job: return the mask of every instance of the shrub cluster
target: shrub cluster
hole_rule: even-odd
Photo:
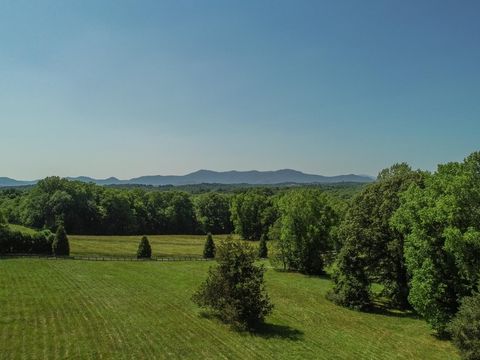
[[[449,326],[449,331],[452,336],[454,343],[459,349],[463,359],[468,360],[476,360],[480,359],[480,293],[477,293],[472,296],[464,298],[457,314]]]
[[[52,254],[52,244],[54,239],[54,235],[50,231],[46,230],[40,231],[33,234],[29,234],[13,230],[3,225],[0,229],[0,254],[44,254],[48,255]]]
[[[197,305],[211,309],[224,321],[242,329],[252,330],[256,328],[272,310],[273,307],[266,292],[264,281],[264,267],[255,265],[256,255],[255,250],[243,241],[228,239],[220,243],[217,249],[217,266],[211,268],[207,279],[193,296],[193,300]]]

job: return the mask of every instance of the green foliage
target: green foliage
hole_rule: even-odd
[[[20,201],[24,198],[26,191],[18,189],[10,188],[6,188],[4,189],[0,188],[0,210],[4,215],[7,222],[12,223],[20,223]]]
[[[266,233],[277,218],[274,205],[275,198],[290,190],[288,186],[250,186],[205,184],[182,187],[165,186],[161,187],[145,186],[101,186],[55,177],[50,177],[42,180],[35,186],[16,189],[0,189],[0,211],[4,211],[8,222],[35,228],[46,228],[53,230],[60,224],[64,225],[67,232],[71,234],[121,235],[142,234],[180,234],[231,233],[233,228],[232,219],[236,221],[235,231],[246,239],[258,240],[262,233]],[[328,185],[305,185],[306,188],[323,189],[331,194],[338,209],[345,207],[345,200],[364,186],[359,184],[330,184]],[[232,197],[238,198],[232,208],[237,212],[231,215],[230,206]],[[190,193],[202,193],[197,196]]]
[[[231,207],[231,216],[235,231],[238,234],[244,239],[249,240],[259,240],[263,234],[268,233],[269,227],[275,222],[276,214],[273,204],[272,193],[264,189],[251,189],[245,192],[235,195],[232,200]]]
[[[63,225],[59,225],[56,232],[55,237],[52,244],[52,251],[54,255],[59,256],[69,256],[70,252],[69,240],[68,239],[65,229]]]
[[[209,193],[203,194],[196,197],[194,203],[196,216],[201,228],[205,233],[224,234],[232,233],[232,225],[230,217],[230,204],[228,196],[212,192]]]
[[[268,257],[267,236],[266,238],[266,236],[264,233],[261,237],[259,244],[258,252],[258,256],[260,259],[264,259]]]
[[[216,250],[212,235],[211,233],[208,233],[206,239],[203,252],[203,257],[206,259],[210,259],[215,257],[215,254]]]
[[[154,191],[146,194],[142,194],[143,202],[146,209],[146,215],[145,217],[147,224],[146,228],[150,234],[192,234],[197,232],[197,225],[193,203],[191,197],[187,193],[175,191],[165,192]]]
[[[198,306],[209,308],[216,312],[221,319],[239,328],[252,330],[258,327],[271,312],[273,308],[265,288],[264,279],[264,267],[255,265],[256,255],[253,248],[244,242],[237,240],[228,239],[220,243],[217,250],[217,258],[218,266],[210,268],[208,276],[206,280],[194,295],[192,299]]]
[[[0,227],[5,227],[7,224],[7,219],[3,211],[0,210]]]
[[[140,189],[115,189],[54,177],[50,177],[40,181],[36,186],[26,190],[0,190],[0,208],[5,211],[10,222],[21,224],[35,228],[42,228],[55,229],[59,224],[63,224],[69,233],[84,234],[112,234],[116,235],[144,233],[149,234],[169,234],[176,233],[193,234],[199,232],[192,199],[189,194],[178,191],[148,191]],[[223,218],[229,218],[229,209],[221,208],[227,212]]]
[[[52,253],[52,244],[54,236],[49,230],[39,231],[29,231],[27,232],[18,230],[13,226],[4,224],[6,225],[0,226],[0,254],[45,254],[47,255]]]
[[[323,273],[323,265],[322,253],[333,247],[330,231],[337,221],[338,217],[330,205],[328,196],[319,190],[313,189],[301,189],[288,192],[279,199],[278,204],[280,216],[279,222],[280,230],[279,238],[276,242],[276,256],[284,266],[284,268],[301,272],[307,274],[319,274]]]
[[[445,334],[445,327],[458,310],[460,300],[464,297],[470,295],[475,288],[480,272],[480,153],[473,153],[462,163],[451,163],[439,166],[437,172],[426,178],[423,186],[412,186],[402,195],[402,205],[391,221],[399,231],[406,234],[405,247],[405,257],[408,270],[411,275],[409,301],[417,312],[423,316],[431,326],[441,334]]]
[[[391,218],[400,205],[400,194],[414,184],[421,183],[423,176],[421,172],[415,172],[406,164],[397,164],[381,171],[376,182],[367,186],[358,195],[353,198],[339,231],[339,235],[343,240],[343,248],[338,257],[337,272],[334,277],[335,283],[332,296],[338,304],[359,309],[367,307],[370,302],[369,288],[373,282],[381,284],[383,288],[383,296],[389,299],[393,305],[403,308],[408,307],[408,276],[404,259],[404,235],[391,226]]]
[[[137,252],[137,258],[140,259],[150,259],[151,257],[152,252],[150,244],[148,238],[145,236],[143,236],[139,244]]]
[[[448,330],[452,337],[454,343],[460,351],[461,355],[464,360],[480,360],[480,293],[477,293],[472,296],[464,298],[458,312],[455,317],[449,325]]]
[[[103,212],[101,224],[103,224],[105,233],[110,234],[131,234],[135,232],[135,214],[132,208],[131,200],[128,193],[124,192],[119,193],[111,191],[105,191],[102,195],[99,205],[100,211]]]
[[[336,265],[336,270],[333,275],[334,287],[327,297],[339,305],[357,310],[364,310],[369,306],[371,301],[370,284],[370,280],[367,274],[367,268],[368,264],[365,257],[362,253],[358,243],[352,242],[347,242],[340,251]]]

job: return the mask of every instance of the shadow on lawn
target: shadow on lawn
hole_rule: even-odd
[[[286,325],[282,325],[274,324],[264,323],[257,329],[250,333],[254,336],[261,337],[267,339],[273,338],[284,339],[295,341],[301,340],[303,338],[304,332]]]
[[[364,310],[364,312],[374,314],[386,316],[390,317],[405,318],[415,319],[419,319],[419,316],[414,312],[410,310],[399,310],[388,307],[388,305],[380,302],[376,302],[368,308]]]
[[[273,268],[273,271],[280,273],[294,274],[298,275],[302,275],[309,278],[317,278],[327,280],[332,280],[332,278],[331,274],[327,273],[326,272],[321,274],[315,275],[303,274],[298,272],[298,271],[286,269],[277,268]]]
[[[268,339],[273,338],[290,340],[295,341],[302,340],[304,332],[286,325],[282,325],[266,323],[263,323],[257,328],[253,330],[249,331],[232,326],[232,330],[245,334],[249,335],[263,338]],[[218,315],[210,312],[205,311],[201,311],[198,315],[202,318],[209,319],[214,319],[225,324],[226,324]]]

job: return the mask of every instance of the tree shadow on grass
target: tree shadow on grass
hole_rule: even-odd
[[[264,323],[258,327],[255,331],[250,332],[251,335],[256,336],[267,339],[273,338],[290,340],[293,341],[297,341],[302,340],[304,333],[303,331],[293,328],[287,325],[272,324],[268,323]]]
[[[414,311],[410,310],[402,310],[393,308],[382,302],[375,302],[367,308],[363,310],[363,312],[380,315],[391,317],[404,318],[417,319],[421,318]]]
[[[287,325],[272,324],[268,323],[263,323],[253,330],[248,331],[243,329],[238,328],[233,325],[231,327],[232,330],[242,334],[247,335],[269,339],[273,338],[290,340],[294,341],[298,341],[302,339],[304,334],[303,331],[293,328]],[[200,311],[199,316],[205,319],[213,319],[226,324],[219,315],[212,312],[206,311]]]
[[[376,302],[367,309],[363,312],[369,313],[376,314],[384,316],[400,318],[405,318],[417,320],[425,320],[413,310],[402,310],[389,307],[387,303],[381,302]],[[438,340],[441,341],[449,341],[452,339],[448,333],[438,333],[432,330],[430,334]]]
[[[279,273],[296,274],[302,275],[311,278],[317,278],[326,280],[330,280],[332,279],[331,274],[330,274],[326,272],[317,275],[300,273],[298,271],[294,270],[285,269],[281,268],[273,268],[272,270]]]
[[[317,278],[325,280],[332,280],[332,276],[328,273],[322,273],[324,274],[316,275],[306,275],[306,276],[314,278]]]

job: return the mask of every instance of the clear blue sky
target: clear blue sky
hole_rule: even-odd
[[[376,175],[379,170],[395,162],[406,161],[416,168],[434,169],[437,163],[461,159],[480,147],[480,0],[427,1],[260,0],[188,1],[105,1],[37,1],[3,0],[0,5],[0,176],[30,179],[54,174],[63,176],[86,175],[98,177],[115,176],[123,178],[149,174],[182,174],[196,169],[230,170],[290,168],[327,175],[355,173]]]

